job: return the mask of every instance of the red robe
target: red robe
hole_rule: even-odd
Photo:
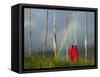
[[[70,57],[72,62],[78,62],[78,49],[76,48],[70,48]]]

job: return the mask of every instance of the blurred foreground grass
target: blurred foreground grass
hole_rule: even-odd
[[[66,61],[65,59],[59,60],[54,60],[53,56],[52,58],[50,58],[45,56],[43,59],[42,55],[25,55],[24,60],[24,69],[32,69],[45,68],[50,68],[63,67],[68,67],[77,66],[81,66],[94,65],[94,61],[92,60],[88,60],[88,61],[86,64],[83,59],[79,59],[79,62],[77,63],[72,63],[71,60]]]

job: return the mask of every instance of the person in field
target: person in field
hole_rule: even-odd
[[[71,49],[70,47],[70,57],[72,62],[75,63],[73,62],[78,63],[79,58],[78,57],[78,50],[77,45],[73,46],[73,44]]]

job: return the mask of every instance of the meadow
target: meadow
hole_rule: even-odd
[[[51,68],[62,67],[66,67],[79,66],[83,66],[94,65],[94,60],[89,60],[89,58],[87,62],[83,61],[85,60],[81,58],[79,58],[79,62],[78,63],[74,62],[75,63],[71,62],[70,58],[68,61],[65,59],[59,59],[55,60],[54,57],[54,56],[49,57],[45,56],[44,55],[44,59],[42,55],[35,55],[31,54],[29,55],[25,55],[24,58],[24,69],[33,69],[46,68]]]

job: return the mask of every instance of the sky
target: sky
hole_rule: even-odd
[[[68,47],[71,48],[71,47],[74,43],[74,39],[73,26],[74,25],[73,21],[73,17],[77,18],[76,19],[76,24],[75,22],[76,28],[77,44],[78,47],[80,52],[85,50],[84,49],[85,44],[84,46],[85,36],[85,17],[87,14],[87,34],[88,42],[87,40],[88,46],[88,50],[90,51],[94,51],[94,12],[77,11],[63,10],[55,10],[55,21],[56,27],[57,43],[57,48],[60,48],[62,44],[63,46],[61,47],[65,48],[66,46],[66,16],[68,16]],[[32,52],[36,52],[43,51],[45,40],[46,29],[47,13],[47,9],[31,9],[31,22],[32,38]],[[48,30],[46,46],[46,50],[49,51],[53,49],[53,26],[54,22],[53,20],[54,14],[54,10],[50,9],[48,11]],[[28,52],[29,50],[29,37],[30,39],[29,35],[30,17],[30,8],[25,8],[24,11],[24,48],[25,52]]]

